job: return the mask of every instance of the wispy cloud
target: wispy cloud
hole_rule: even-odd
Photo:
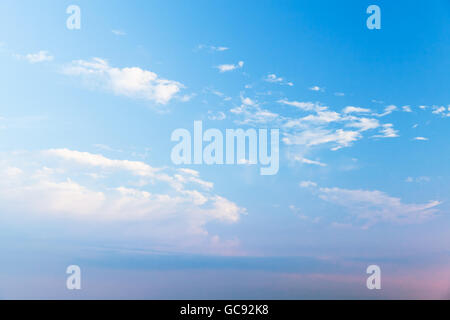
[[[328,165],[319,161],[312,160],[302,157],[297,156],[296,155],[295,160],[305,164],[315,165],[323,167],[327,166]]]
[[[317,185],[317,183],[310,181],[301,181],[299,184],[300,187],[305,188],[316,187]]]
[[[263,124],[271,122],[278,118],[278,114],[272,112],[266,109],[261,108],[258,103],[257,103],[248,97],[241,95],[241,105],[230,110],[231,113],[238,116],[242,118],[241,120],[237,120],[236,123],[241,124],[253,125],[258,124]]]
[[[229,48],[224,46],[219,46],[209,45],[201,44],[197,46],[197,50],[201,50],[205,49],[210,51],[221,52],[229,50]]]
[[[23,55],[18,54],[14,55],[16,58],[21,59],[27,60],[28,62],[33,64],[38,63],[45,62],[49,62],[54,60],[54,56],[53,56],[47,51],[41,50],[40,52]]]
[[[218,112],[214,112],[210,110],[209,112],[208,110],[208,119],[211,120],[215,120],[219,121],[227,119],[225,113],[220,111]]]
[[[337,188],[324,188],[318,187],[315,191],[321,199],[339,206],[343,207],[357,219],[356,223],[361,220],[364,224],[363,229],[379,222],[414,223],[423,221],[428,218],[432,217],[437,211],[436,207],[442,203],[435,200],[422,204],[404,204],[400,198],[393,197],[381,191],[375,190],[357,190]]]
[[[417,178],[411,177],[407,177],[405,181],[409,183],[418,182],[416,183],[427,182],[431,181],[430,177],[424,176],[420,176],[422,177],[415,177]]]
[[[385,107],[384,112],[380,114],[374,114],[374,115],[379,117],[383,117],[392,113],[392,112],[397,110],[397,106],[393,105],[388,105],[390,106]]]
[[[282,99],[277,102],[282,104],[292,106],[301,109],[305,111],[322,111],[327,109],[327,107],[323,106],[319,103],[308,102],[294,101],[290,101],[286,99]]]
[[[287,82],[284,78],[280,77],[275,74],[268,74],[264,79],[264,81],[271,83],[276,83],[284,85],[293,86],[295,85],[291,82]]]
[[[402,109],[404,112],[408,112],[408,113],[412,112],[412,110],[410,106],[406,105],[407,106],[403,106]]]
[[[392,138],[399,137],[398,132],[399,131],[395,130],[392,124],[383,124],[382,127],[381,131],[380,129],[380,134],[376,135],[372,136],[374,137],[379,138]]]
[[[357,131],[346,131],[342,129],[334,130],[336,131],[318,128],[312,128],[314,129],[305,130],[300,132],[296,134],[286,134],[282,141],[288,145],[299,145],[314,146],[322,144],[335,143],[331,150],[335,151],[341,149],[341,148],[350,146],[353,142],[358,140],[363,136]]]
[[[118,30],[114,29],[116,30],[111,30],[111,31],[114,35],[121,36],[125,36],[126,34],[126,32],[122,30]]]
[[[286,117],[282,118],[282,128],[286,129],[283,140],[287,145],[299,145],[314,146],[324,144],[335,144],[330,150],[337,150],[342,148],[351,146],[352,143],[363,138],[362,132],[376,129],[382,126],[381,133],[376,137],[396,137],[397,133],[392,124],[380,124],[379,119],[358,116],[361,114],[367,114],[372,113],[370,109],[351,106],[345,107],[341,113],[332,110],[320,103],[293,101],[285,99],[277,101],[282,104],[292,106],[310,114],[306,116],[298,118]],[[356,130],[349,130],[345,128],[353,128]]]

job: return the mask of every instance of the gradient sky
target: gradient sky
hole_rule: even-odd
[[[446,1],[235,1],[60,1],[2,0],[0,8],[0,298],[383,298],[450,298],[450,164],[450,59],[450,3]],[[211,166],[203,165],[175,166],[171,160],[171,133],[179,127],[193,131],[193,121],[202,119],[205,129],[280,128],[280,170],[276,176],[260,176],[259,166],[245,165]],[[83,289],[77,293],[65,289],[65,268],[72,263],[82,267]],[[382,291],[367,291],[365,270],[372,263],[382,267]],[[81,8],[81,30],[66,29],[66,8],[73,3]],[[373,3],[381,7],[381,30],[368,30],[366,8]]]

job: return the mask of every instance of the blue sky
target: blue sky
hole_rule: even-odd
[[[448,143],[450,116],[450,4],[446,1],[347,1],[339,3],[330,1],[222,1],[150,1],[130,3],[123,1],[5,1],[0,4],[0,191],[0,247],[4,262],[0,270],[0,298],[215,298],[444,298],[449,296],[449,152]],[[171,133],[179,127],[192,131],[195,120],[202,120],[204,128],[231,129],[280,129],[280,171],[274,176],[261,176],[257,165],[173,165]],[[78,263],[88,281],[79,294],[64,290],[65,266]],[[364,288],[368,264],[379,264],[386,284],[380,293]],[[73,3],[81,8],[81,30],[66,29],[66,8]],[[373,3],[381,8],[381,30],[368,30],[366,8]]]

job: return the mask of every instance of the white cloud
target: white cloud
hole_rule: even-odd
[[[222,73],[232,71],[236,69],[242,68],[244,66],[244,62],[242,61],[240,61],[236,64],[223,64],[216,67]]]
[[[432,201],[422,204],[404,204],[400,198],[393,197],[381,191],[375,190],[355,190],[338,188],[318,188],[316,191],[321,199],[344,208],[358,219],[364,222],[366,227],[382,221],[401,223],[402,222],[411,223],[420,222],[428,218],[432,217],[437,210],[436,207],[442,203],[438,201]]]
[[[47,51],[42,50],[36,53],[32,53],[24,55],[14,55],[19,59],[24,59],[31,63],[35,64],[33,63],[49,62],[54,60],[54,57]]]
[[[322,111],[327,109],[327,107],[323,106],[322,105],[318,103],[308,102],[290,101],[285,99],[282,99],[277,102],[279,103],[295,107],[305,111]]]
[[[327,164],[317,161],[312,160],[302,157],[296,156],[295,159],[297,161],[299,161],[306,164],[315,165],[323,167],[327,166]]]
[[[231,109],[230,112],[243,118],[244,119],[235,121],[240,124],[264,124],[275,120],[278,118],[278,114],[272,112],[268,110],[263,109],[253,100],[248,97],[241,96],[241,100],[242,104],[239,106]]]
[[[337,96],[341,97],[345,96],[345,93],[339,92],[335,92],[334,95]]]
[[[423,137],[422,137],[418,136],[420,137],[416,137],[412,140],[421,141],[427,141],[430,139]]]
[[[197,50],[201,50],[206,49],[212,51],[221,52],[229,50],[229,48],[224,46],[219,46],[207,45],[201,44],[197,46]]]
[[[280,77],[279,77],[275,74],[269,74],[263,79],[267,82],[274,83],[284,84],[285,85],[292,86],[295,85],[291,82],[286,82],[284,78]]]
[[[348,106],[344,108],[342,112],[346,114],[351,113],[368,113],[372,111],[370,109],[357,107],[352,106]]]
[[[433,110],[432,113],[434,114],[438,114],[442,113],[446,111],[446,108],[442,106],[433,106]]]
[[[76,221],[108,222],[108,226],[117,223],[127,222],[127,226],[122,232],[132,232],[129,227],[146,228],[148,237],[156,239],[161,246],[165,241],[181,248],[182,243],[196,239],[211,239],[214,235],[209,234],[206,228],[208,222],[236,223],[246,211],[233,202],[213,192],[213,183],[200,179],[200,173],[191,169],[154,168],[147,164],[135,161],[110,159],[100,155],[66,149],[55,149],[37,153],[14,153],[2,156],[2,163],[14,163],[15,166],[7,165],[7,170],[0,171],[0,215],[10,214],[14,216],[22,215],[43,216]],[[97,174],[96,179],[90,177],[93,172]],[[99,229],[105,224],[99,223]]]
[[[310,87],[309,90],[314,91],[318,91],[316,92],[321,91],[323,92],[324,90],[325,89],[318,86],[312,86],[314,87]]]
[[[281,77],[278,77],[274,74],[269,74],[265,79],[265,81],[273,83],[281,83],[285,80]]]
[[[220,121],[226,119],[226,117],[225,113],[220,111],[218,112],[208,111],[208,119],[211,120],[216,120]]]
[[[116,68],[109,65],[107,61],[99,58],[94,58],[90,61],[80,60],[74,61],[63,69],[65,74],[73,76],[82,76],[100,86],[112,91],[116,94],[153,101],[160,104],[167,104],[185,85],[175,81],[159,78],[157,74],[153,72],[136,67]]]
[[[352,127],[357,128],[361,131],[365,131],[375,129],[379,127],[380,125],[379,121],[377,119],[367,118],[355,118],[355,121],[348,124],[347,125],[348,127]]]
[[[244,97],[242,94],[241,96],[241,100],[242,104],[249,106],[253,106],[256,105],[255,100],[254,102],[251,98],[247,97]]]
[[[403,106],[402,109],[404,112],[409,112],[407,113],[412,112],[412,110],[410,106]]]
[[[45,154],[61,158],[67,161],[73,161],[83,165],[89,165],[89,166],[113,169],[125,170],[139,176],[154,177],[158,170],[154,168],[143,162],[138,161],[120,160],[114,160],[110,159],[98,154],[94,154],[86,152],[81,152],[73,150],[65,149],[50,149],[45,151]]]
[[[12,177],[20,176],[23,172],[20,168],[14,167],[7,167],[4,172],[7,176]]]
[[[272,120],[283,129],[283,137],[282,141],[287,145],[305,146],[309,147],[316,146],[323,144],[332,144],[331,150],[337,150],[342,148],[351,146],[354,142],[363,138],[362,133],[367,131],[376,129],[381,127],[380,134],[373,136],[385,138],[398,136],[398,131],[394,129],[392,124],[381,124],[379,119],[364,117],[360,117],[359,114],[369,114],[373,111],[369,109],[351,106],[345,107],[341,113],[331,110],[326,106],[318,102],[312,102],[292,101],[285,99],[280,99],[277,102],[283,105],[291,106],[309,114],[305,116],[298,117],[278,115],[277,119],[274,116]],[[233,113],[243,113],[243,106],[232,110]],[[385,112],[392,112],[396,107],[390,106],[385,109]],[[349,130],[346,128],[355,128],[355,130]]]
[[[196,93],[192,93],[190,94],[186,94],[180,97],[179,98],[180,101],[185,102],[191,101],[196,95]]]
[[[381,131],[380,129],[380,134],[376,135],[372,136],[374,137],[381,138],[394,138],[399,136],[398,133],[398,131],[394,129],[392,124],[383,124],[382,127]]]
[[[408,177],[405,181],[409,183],[416,182],[420,183],[423,182],[428,182],[432,180],[428,177],[426,176],[422,176],[420,177],[412,178],[414,177]]]
[[[358,140],[362,137],[360,133],[356,131],[347,131],[340,129],[334,131],[317,128],[317,129],[306,130],[294,135],[290,134],[286,134],[283,140],[286,144],[291,145],[300,145],[313,146],[328,143],[335,143],[335,146],[331,149],[334,151],[339,149],[343,147],[347,147],[351,145],[351,143]]]
[[[320,123],[329,123],[339,121],[341,120],[341,117],[339,113],[332,111],[320,111],[316,113],[318,114],[313,115],[309,115],[298,120],[301,122],[305,122],[305,121],[309,122]]]
[[[293,106],[305,112],[309,112],[312,114],[299,118],[284,117],[282,127],[288,131],[284,135],[283,142],[289,145],[301,145],[312,146],[330,143],[335,143],[331,150],[337,150],[341,148],[351,146],[353,142],[362,138],[362,132],[375,129],[381,126],[377,119],[353,116],[352,113],[369,113],[371,110],[352,106],[345,107],[342,114],[328,109],[328,107],[318,103],[308,102],[290,101],[283,99],[277,102],[286,105]],[[393,130],[389,124],[382,128],[387,134],[391,134]],[[355,128],[358,130],[345,130],[341,128],[336,129],[336,125],[341,125],[347,127]]]
[[[113,30],[111,31],[114,35],[121,36],[125,36],[126,34],[127,33],[121,30]]]
[[[275,120],[278,118],[278,114],[272,112],[268,110],[262,109],[257,105],[251,105],[243,104],[240,106],[232,109],[229,111],[233,114],[241,116],[244,119],[235,121],[240,124],[264,124]]]
[[[380,114],[374,114],[374,115],[379,117],[383,117],[392,113],[392,112],[397,110],[397,107],[394,105],[390,105],[386,107],[385,106],[384,112]]]
[[[300,209],[293,205],[290,205],[289,208],[292,212],[298,216],[301,220],[308,221],[312,223],[316,223],[320,222],[321,218],[322,217],[310,217],[304,214],[302,214],[302,212]]]
[[[301,181],[299,185],[301,185],[299,186],[303,188],[316,187],[317,185],[317,183],[310,181]]]
[[[450,117],[450,106],[447,108],[443,106],[432,106],[433,111],[432,112],[433,114],[437,114],[442,116],[445,117]]]

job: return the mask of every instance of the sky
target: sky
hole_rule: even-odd
[[[2,0],[0,8],[0,299],[382,299],[450,299],[450,146],[450,3],[446,1],[257,1],[62,1]],[[253,129],[279,130],[279,170],[273,175],[260,175],[260,166],[242,162],[231,165],[175,164],[170,154],[177,143],[171,140],[172,132],[181,128],[194,134],[194,121],[202,121],[204,130]],[[82,270],[82,290],[66,290],[66,267],[77,264]],[[379,265],[382,276],[382,290],[367,290],[367,266]],[[381,29],[367,28],[367,7],[376,4],[381,10]],[[68,29],[68,6],[80,7],[80,28]]]

